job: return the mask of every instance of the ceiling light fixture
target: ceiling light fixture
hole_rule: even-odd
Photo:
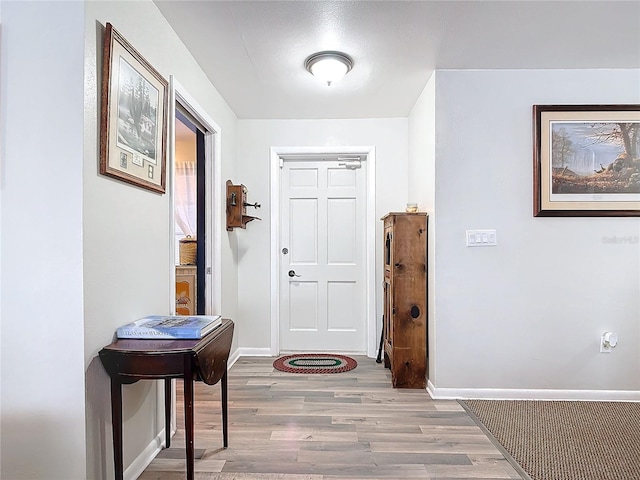
[[[341,52],[335,51],[323,51],[311,55],[305,61],[305,67],[311,74],[325,82],[330,86],[334,82],[339,80],[351,70],[353,66],[353,60],[347,55]]]

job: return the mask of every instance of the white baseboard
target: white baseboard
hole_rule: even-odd
[[[562,400],[585,401],[640,401],[640,391],[594,390],[571,390],[549,389],[494,389],[472,388],[439,388],[434,386],[431,381],[428,381],[427,390],[430,396],[435,400],[454,399],[521,400]]]
[[[165,439],[165,428],[163,428],[142,452],[135,458],[131,464],[123,473],[124,480],[134,480],[138,478],[162,449]],[[269,348],[239,348],[230,354],[227,364],[227,369],[231,368],[238,359],[243,356],[273,356]],[[162,382],[159,382],[159,391],[158,395],[162,396],[164,391],[164,386]],[[175,394],[173,397],[175,402]]]
[[[131,464],[123,473],[124,480],[134,480],[138,478],[162,449],[162,445],[164,444],[165,436],[165,429],[163,428],[158,434],[138,456],[134,460]]]
[[[239,349],[234,350],[236,351],[231,352],[228,359],[227,366],[227,370],[229,370],[236,362],[240,357],[239,353]]]
[[[228,369],[232,367],[237,361],[241,357],[249,356],[266,357],[272,357],[277,356],[272,353],[270,348],[253,348],[241,347],[232,352],[229,357],[228,364]]]
[[[277,354],[272,352],[270,348],[259,348],[243,347],[238,349],[233,353],[236,354],[237,352],[238,357],[253,356],[264,357],[268,357],[277,356]]]

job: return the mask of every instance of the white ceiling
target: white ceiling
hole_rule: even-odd
[[[484,1],[215,1],[155,0],[158,7],[239,119],[374,118],[407,116],[434,69],[531,69],[640,68],[640,1]],[[343,80],[328,87],[304,70],[304,61],[310,54],[323,50],[340,50],[354,58],[354,68]]]

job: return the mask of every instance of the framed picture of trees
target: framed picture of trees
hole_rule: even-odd
[[[640,216],[640,105],[533,105],[534,140],[534,216]]]
[[[140,187],[161,193],[165,192],[167,112],[168,98],[168,82],[107,22],[104,40],[102,75],[100,149],[100,173]]]

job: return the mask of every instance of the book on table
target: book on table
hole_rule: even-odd
[[[212,316],[201,315],[182,316],[150,315],[118,328],[116,332],[118,338],[145,339],[200,339],[223,323],[220,315]]]

